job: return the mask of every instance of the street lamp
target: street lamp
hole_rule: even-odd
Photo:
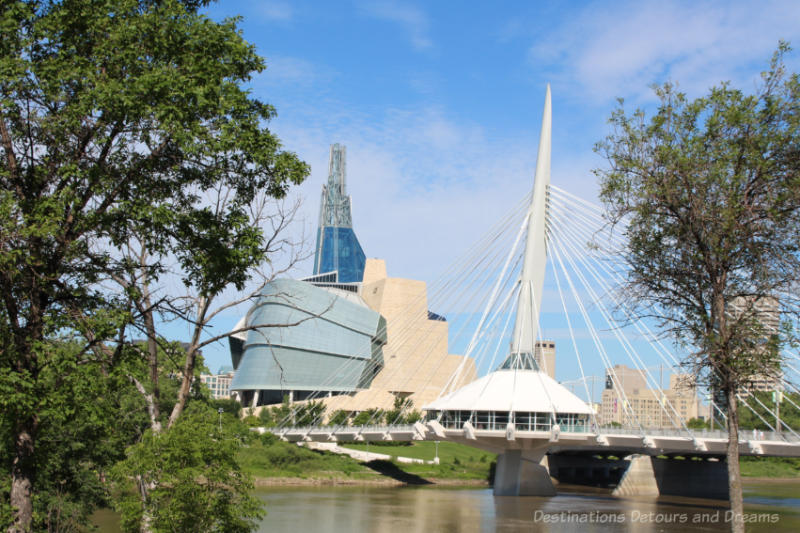
[[[222,431],[222,421],[221,417],[224,410],[221,406],[219,409],[218,407],[219,423],[219,428],[220,434]]]

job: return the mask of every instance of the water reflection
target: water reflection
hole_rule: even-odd
[[[256,494],[264,503],[268,514],[261,524],[258,532],[325,533],[395,532],[399,533],[434,532],[492,533],[541,532],[656,532],[677,533],[729,531],[729,524],[725,522],[727,509],[714,501],[683,498],[615,498],[603,493],[568,492],[569,488],[561,486],[556,497],[494,497],[490,489],[420,487],[390,488],[362,487],[279,487],[257,490]],[[747,531],[757,533],[800,532],[800,481],[777,481],[750,483],[745,486],[745,508],[749,518],[767,518],[766,522],[748,524]],[[96,513],[94,520],[102,532],[118,531],[118,517],[110,511]]]
[[[620,499],[600,494],[561,493],[553,498],[523,497],[494,497],[490,489],[412,488],[326,488],[270,489],[260,490],[258,495],[264,501],[269,514],[261,526],[260,532],[285,532],[314,531],[339,533],[396,531],[403,533],[430,532],[620,532],[673,532],[728,531],[727,509],[712,501],[671,498]],[[793,498],[768,498],[769,505],[749,500],[746,509],[748,516],[767,521],[748,525],[748,531],[800,531],[800,505]],[[796,484],[791,489],[797,497],[800,484]]]

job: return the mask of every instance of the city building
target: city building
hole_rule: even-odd
[[[319,399],[327,403],[328,413],[338,409],[357,412],[370,408],[391,409],[396,398],[410,399],[416,408],[436,398],[452,374],[458,369],[463,380],[475,379],[475,368],[472,359],[448,354],[448,324],[445,318],[428,309],[426,284],[421,281],[388,277],[384,260],[366,258],[353,228],[350,198],[346,194],[346,148],[337,144],[331,147],[328,179],[323,189],[313,275],[299,280],[279,279],[267,284],[254,305],[234,328],[254,327],[229,338],[235,374],[231,388],[244,405],[255,407],[280,403],[286,397],[292,402]]]
[[[753,302],[751,308],[744,304],[744,300],[740,299],[732,306],[734,310],[734,316],[747,312],[753,314],[763,331],[763,350],[766,351],[766,346],[770,336],[778,333],[780,326],[780,314],[778,300],[774,298],[764,298]],[[782,391],[784,375],[779,367],[771,371],[758,372],[752,376],[747,386],[748,391]]]
[[[606,371],[606,384],[601,396],[600,423],[604,425],[618,424],[627,427],[666,428],[680,426],[680,420],[686,421],[705,416],[705,411],[699,401],[697,391],[693,377],[688,374],[670,374],[669,379],[669,388],[663,389],[648,388],[646,371],[630,368],[624,365],[616,365]]]
[[[201,374],[199,380],[207,386],[211,394],[214,399],[229,399],[232,395],[230,389],[231,382],[234,375],[233,367],[221,367],[217,374]]]

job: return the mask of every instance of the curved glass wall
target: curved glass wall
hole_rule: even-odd
[[[248,324],[252,326],[263,325],[248,332],[246,341],[231,352],[236,372],[230,388],[235,391],[262,391],[261,397],[280,399],[291,391],[298,397],[297,391],[322,391],[332,393],[350,393],[369,387],[375,375],[383,366],[382,348],[386,341],[386,323],[382,316],[367,307],[305,282],[292,280],[276,280],[265,287],[260,298],[249,314]]]
[[[561,432],[572,433],[587,433],[590,429],[589,416],[585,414],[567,413],[559,413],[554,417],[552,413],[532,412],[482,411],[430,411],[427,416],[427,420],[438,420],[441,425],[447,429],[461,430],[465,423],[469,421],[476,430],[484,430],[505,431],[510,421],[512,422],[516,431],[541,431],[550,432],[555,422],[559,427]]]

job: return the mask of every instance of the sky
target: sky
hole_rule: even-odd
[[[431,281],[531,190],[546,84],[551,84],[553,109],[552,184],[595,203],[598,189],[593,171],[606,163],[592,148],[609,133],[608,118],[622,97],[626,109],[652,109],[656,102],[651,85],[674,81],[690,97],[699,97],[723,80],[752,93],[780,39],[800,47],[800,1],[646,2],[510,1],[506,2],[296,1],[223,1],[207,7],[207,14],[215,20],[238,16],[241,33],[265,59],[267,68],[248,83],[254,97],[274,105],[279,115],[268,125],[286,147],[311,165],[311,176],[291,194],[303,202],[294,231],[314,236],[330,144],[346,144],[348,192],[352,197],[354,227],[367,257],[385,258],[389,276]],[[230,363],[225,344],[207,347],[206,358],[212,370]],[[789,70],[800,71],[800,53],[793,51],[786,60]],[[220,318],[217,329],[234,326],[237,311]],[[311,274],[311,261],[303,262],[294,276]]]

